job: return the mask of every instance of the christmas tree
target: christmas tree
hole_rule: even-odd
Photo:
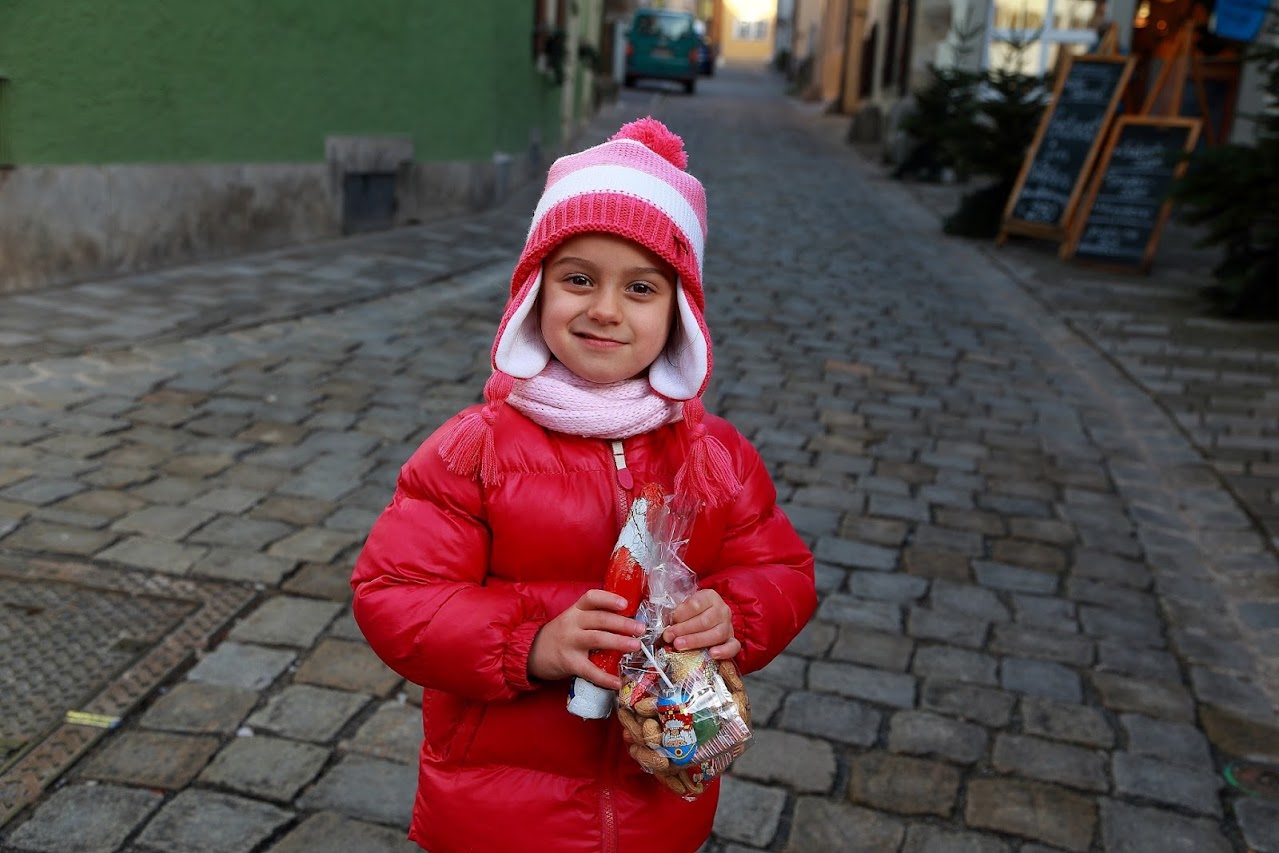
[[[1202,147],[1192,155],[1185,175],[1175,183],[1170,196],[1181,206],[1179,215],[1184,221],[1207,228],[1198,246],[1221,246],[1224,256],[1213,272],[1216,283],[1205,292],[1229,316],[1261,318],[1279,317],[1279,42],[1253,44],[1244,59],[1256,63],[1265,81],[1264,107],[1255,117],[1256,141],[1250,145],[1230,144]],[[1279,35],[1279,26],[1271,26],[1271,35]]]

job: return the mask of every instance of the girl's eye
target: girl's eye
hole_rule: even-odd
[[[632,291],[645,295],[655,293],[656,291],[652,286],[645,282],[636,282],[631,285]]]
[[[588,277],[582,274],[570,274],[566,280],[571,284],[577,286],[589,286],[590,280]]]

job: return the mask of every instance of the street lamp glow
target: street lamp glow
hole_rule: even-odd
[[[776,13],[776,0],[726,0],[726,4],[735,19],[742,22],[752,22],[769,19]]]

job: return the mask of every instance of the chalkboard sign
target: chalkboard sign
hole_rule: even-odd
[[[1149,270],[1152,256],[1171,206],[1167,196],[1173,181],[1186,167],[1180,155],[1194,149],[1201,127],[1199,119],[1122,116],[1112,131],[1068,238],[1061,248],[1061,256],[1117,268]]]
[[[1086,55],[1071,58],[1057,80],[1052,98],[1039,124],[1006,207],[999,237],[1001,244],[1011,232],[1058,239],[1063,237],[1089,171],[1095,160],[1111,118],[1115,112],[1133,69],[1133,59],[1119,56]]]

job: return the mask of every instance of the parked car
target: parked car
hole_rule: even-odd
[[[695,90],[699,69],[701,42],[695,28],[696,19],[691,13],[656,9],[639,9],[634,14],[627,32],[626,59],[624,81],[626,86],[633,86],[638,79],[672,80],[681,83],[686,93],[692,94]]]

